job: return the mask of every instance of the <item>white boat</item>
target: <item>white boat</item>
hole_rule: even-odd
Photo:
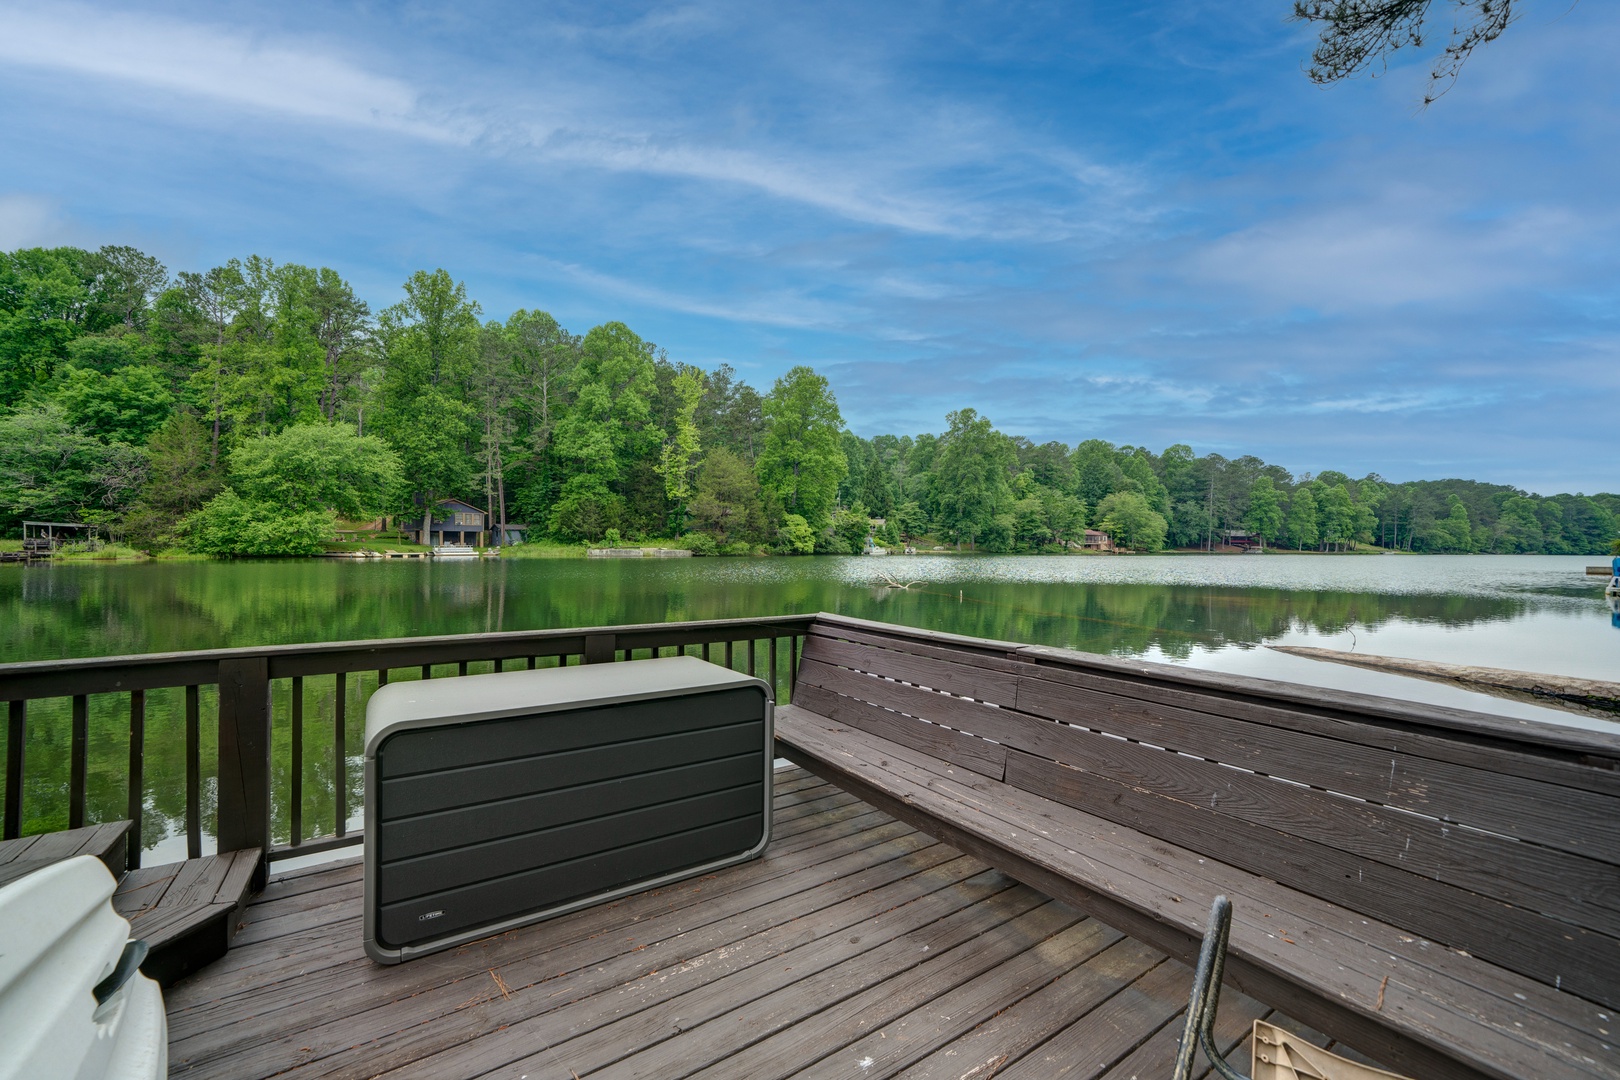
[[[85,855],[53,864],[0,888],[0,1028],[5,1048],[0,1054],[0,1080],[32,1080],[49,1077],[65,1080],[157,1080],[167,1074],[167,1030],[164,1006],[158,984],[138,971],[146,944],[129,939],[130,924],[116,914],[109,903],[117,882],[96,857]]]
[[[432,553],[435,558],[472,558],[478,555],[477,550],[471,546],[459,545],[441,545],[433,548]]]

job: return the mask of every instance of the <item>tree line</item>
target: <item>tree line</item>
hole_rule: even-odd
[[[0,531],[16,537],[23,519],[92,521],[131,545],[224,554],[314,554],[345,524],[382,517],[423,525],[443,498],[487,507],[492,525],[516,522],[563,542],[672,537],[699,552],[847,552],[922,539],[987,552],[1059,552],[1084,543],[1088,528],[1131,550],[1221,547],[1238,530],[1270,546],[1326,551],[1362,545],[1423,552],[1601,553],[1620,533],[1620,495],[1534,495],[1509,487],[1455,479],[1396,483],[1332,471],[1298,476],[1254,457],[1199,456],[1182,443],[1158,452],[1096,440],[1038,443],[1000,431],[970,407],[948,414],[944,432],[865,439],[847,431],[829,381],[808,367],[794,367],[762,394],[724,364],[710,371],[678,361],[619,321],[574,334],[538,309],[491,321],[446,270],[415,272],[397,302],[375,313],[338,272],[252,256],[201,272],[170,273],[158,260],[130,247],[24,249],[0,254]]]

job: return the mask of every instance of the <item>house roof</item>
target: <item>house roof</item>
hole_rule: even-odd
[[[456,499],[442,499],[436,505],[436,509],[444,510],[468,512],[483,514],[483,510],[466,502]]]

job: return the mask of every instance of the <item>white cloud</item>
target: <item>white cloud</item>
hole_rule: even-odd
[[[1269,300],[1300,307],[1332,312],[1413,304],[1474,304],[1506,289],[1552,287],[1561,262],[1580,235],[1597,225],[1565,211],[1528,207],[1492,221],[1447,221],[1444,196],[1433,192],[1428,199],[1406,196],[1261,223],[1221,238],[1194,255],[1188,264],[1193,278],[1235,286]]]
[[[439,141],[464,141],[467,134],[423,113],[417,93],[403,81],[370,72],[342,58],[294,41],[269,41],[244,32],[182,22],[164,17],[107,11],[71,5],[7,5],[0,9],[0,62],[167,90],[216,102],[312,120],[385,129]]]
[[[654,307],[722,320],[796,329],[824,328],[839,325],[845,321],[834,306],[796,295],[781,293],[751,302],[719,302],[697,298],[671,290],[643,284],[599,272],[578,264],[561,262],[540,256],[531,256],[531,261],[552,273],[580,283],[598,293],[628,300]]]

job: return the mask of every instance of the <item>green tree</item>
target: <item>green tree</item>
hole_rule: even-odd
[[[692,499],[701,448],[699,429],[694,419],[704,388],[704,374],[700,369],[683,365],[673,380],[674,403],[673,428],[664,441],[656,471],[664,480],[666,496],[674,508],[673,524],[677,533],[685,530],[688,505]]]
[[[89,254],[76,248],[33,248],[0,254],[0,409],[11,408],[39,383],[48,379],[67,356],[71,341],[92,329],[89,320],[93,274],[89,267]]]
[[[1449,494],[1447,498],[1448,513],[1446,518],[1435,521],[1432,530],[1433,546],[1439,551],[1455,553],[1472,553],[1475,549],[1472,526],[1469,513],[1461,498],[1455,494]]]
[[[802,515],[787,512],[783,517],[778,536],[779,544],[782,550],[789,554],[810,554],[815,550],[816,532]]]
[[[736,372],[730,365],[722,364],[707,377],[704,393],[695,417],[704,447],[725,447],[749,463],[754,462],[762,446],[766,427],[762,398],[756,390],[736,377]]]
[[[422,537],[430,535],[432,511],[441,496],[466,488],[473,460],[467,451],[475,415],[468,387],[478,356],[481,330],[478,305],[467,298],[465,287],[440,268],[431,273],[419,270],[404,284],[405,299],[380,313],[379,328],[385,367],[381,392],[384,410],[374,426],[397,453],[422,510]]]
[[[247,284],[240,261],[234,260],[203,273],[182,272],[178,276],[177,292],[171,301],[174,325],[191,331],[198,337],[196,353],[199,364],[189,380],[193,396],[211,418],[211,461],[218,462],[224,430],[228,389],[233,373],[232,326],[247,300]]]
[[[23,519],[81,521],[91,517],[116,520],[133,499],[145,475],[145,456],[139,449],[122,443],[106,443],[74,426],[60,405],[52,402],[0,416],[0,527],[12,532]]]
[[[165,546],[178,542],[174,530],[179,522],[198,509],[222,489],[221,470],[210,461],[208,429],[187,410],[175,410],[146,445],[147,478],[126,520],[126,531],[132,542],[145,546]]]
[[[1244,527],[1262,537],[1262,547],[1265,541],[1274,540],[1281,534],[1285,519],[1279,494],[1271,477],[1261,476],[1255,480],[1250,490],[1249,507],[1244,518]]]
[[[319,509],[288,510],[269,503],[245,499],[227,488],[180,524],[180,531],[190,549],[203,554],[270,556],[319,554],[335,534],[335,518],[332,511]]]
[[[717,447],[708,452],[698,473],[695,498],[692,505],[692,525],[698,530],[712,536],[722,545],[742,540],[756,542],[764,538],[765,524],[762,495],[757,478],[744,460],[726,447]]]
[[[1352,540],[1356,525],[1355,505],[1344,482],[1334,483],[1330,486],[1320,478],[1313,485],[1317,508],[1318,520],[1321,542],[1341,548]]]
[[[859,554],[865,550],[867,541],[872,532],[872,521],[863,508],[858,505],[849,509],[840,509],[834,512],[833,532],[843,543],[850,553]]]
[[[1163,516],[1153,509],[1146,496],[1134,491],[1120,491],[1107,496],[1098,507],[1099,528],[1110,535],[1116,546],[1136,551],[1152,553],[1163,549],[1167,533],[1167,525]]]
[[[72,423],[106,440],[141,445],[167,420],[175,401],[160,372],[146,364],[124,367],[106,375],[69,365],[62,370],[62,380],[55,394]]]
[[[246,439],[232,452],[229,461],[229,484],[243,499],[267,503],[294,512],[328,508],[345,519],[360,520],[376,517],[395,504],[404,479],[399,456],[377,436],[359,436],[345,424],[321,423],[291,427],[277,434]]]
[[[762,487],[777,498],[788,513],[802,518],[815,533],[827,526],[838,487],[849,469],[841,445],[842,416],[826,379],[805,366],[797,366],[778,379],[762,405],[768,427],[757,467]]]
[[[942,438],[934,472],[940,523],[960,541],[965,536],[972,545],[978,535],[990,528],[998,514],[1008,512],[1013,501],[1010,480],[1011,468],[1016,465],[1016,452],[1010,440],[994,429],[990,421],[969,408],[948,414],[949,430]]]
[[[1288,540],[1299,550],[1316,546],[1319,540],[1318,515],[1315,497],[1309,485],[1302,485],[1294,491],[1289,505],[1285,527]]]

